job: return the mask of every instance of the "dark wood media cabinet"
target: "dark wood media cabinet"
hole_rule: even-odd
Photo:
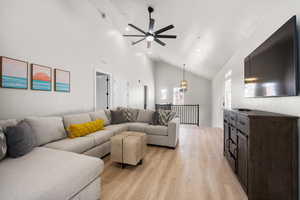
[[[249,111],[241,111],[233,109],[234,110],[224,110],[224,155],[233,171],[236,175],[248,197],[248,200],[298,200],[298,130],[297,125],[298,117],[279,114],[255,110]]]

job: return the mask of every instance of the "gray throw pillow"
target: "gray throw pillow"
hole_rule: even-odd
[[[7,155],[10,157],[15,158],[20,157],[30,152],[36,145],[36,140],[32,129],[30,125],[24,121],[22,121],[16,125],[17,126],[7,127],[6,131],[7,149]]]
[[[118,110],[114,111],[113,110],[109,111],[111,112],[111,124],[118,124],[122,123],[127,122],[126,118],[124,117],[123,112],[122,110]]]
[[[176,115],[176,113],[170,110],[160,110],[158,111],[159,115],[159,120],[158,120],[160,125],[164,126],[168,126],[168,124]]]
[[[132,108],[118,107],[117,110],[119,110],[123,112],[123,115],[127,122],[133,122],[137,120],[139,110],[137,109]]]
[[[159,115],[158,111],[155,111],[153,115],[152,121],[151,124],[154,125],[160,125],[159,122]]]
[[[1,160],[6,156],[7,150],[6,138],[4,133],[3,132],[1,127],[0,130],[0,160]]]

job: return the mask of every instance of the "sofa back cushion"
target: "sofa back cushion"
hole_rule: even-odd
[[[81,114],[67,115],[63,116],[63,120],[65,128],[68,129],[70,125],[75,124],[80,124],[92,121],[90,115],[87,113],[83,113]]]
[[[36,142],[37,146],[43,145],[50,142],[65,138],[66,137],[66,133],[64,127],[63,122],[61,117],[33,117],[29,118],[24,119],[31,127],[34,134],[36,138]]]
[[[153,118],[154,111],[150,110],[141,110],[143,109],[139,110],[137,119],[136,121],[138,122],[151,123]]]
[[[7,150],[6,138],[4,133],[1,127],[0,128],[0,161],[6,156]]]
[[[31,127],[27,122],[23,121],[22,121],[15,126],[11,126],[6,129],[7,150],[7,153],[9,157],[11,157],[15,158],[20,157],[28,153],[33,150],[33,149],[36,145],[36,140],[35,136]]]
[[[104,125],[106,126],[110,124],[110,121],[107,116],[104,110],[99,110],[95,112],[91,112],[90,115],[91,120],[96,121],[94,120],[100,119],[104,120]]]

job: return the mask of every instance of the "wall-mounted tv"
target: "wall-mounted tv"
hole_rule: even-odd
[[[294,96],[298,95],[298,65],[299,61],[298,44],[298,38],[296,16],[295,16],[290,19],[269,38],[249,55],[244,59],[244,73],[245,93],[245,97],[271,97]]]

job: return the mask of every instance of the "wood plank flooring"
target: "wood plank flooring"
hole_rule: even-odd
[[[180,140],[177,149],[175,150],[162,147],[148,146],[147,154],[142,165],[135,167],[128,167],[121,169],[119,165],[111,162],[109,156],[104,158],[105,168],[102,177],[102,189],[101,200],[246,200],[247,198],[237,180],[223,156],[223,135],[221,129],[205,128],[200,128],[193,126],[181,126]]]

